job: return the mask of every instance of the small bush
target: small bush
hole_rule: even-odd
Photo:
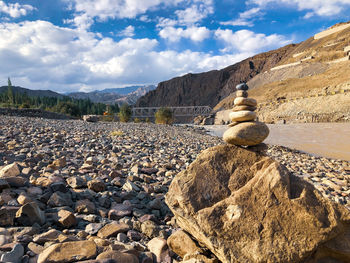
[[[165,108],[161,107],[155,114],[155,123],[158,124],[172,124],[173,122],[173,116],[172,112],[169,108]]]
[[[123,105],[122,105],[118,114],[118,116],[121,122],[129,122],[131,118],[132,113],[131,108],[129,105],[125,104]]]
[[[147,117],[145,120],[146,123],[151,123],[151,120]]]
[[[133,122],[134,120],[134,123],[140,123],[142,121],[138,118],[134,118]]]
[[[102,117],[102,121],[110,122],[114,121],[114,116],[112,115],[103,115]]]
[[[115,130],[117,131],[112,131],[110,134],[110,136],[114,137],[117,136],[122,136],[124,134],[123,131],[119,130]]]

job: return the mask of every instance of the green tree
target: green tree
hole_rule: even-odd
[[[127,104],[123,104],[120,108],[118,115],[119,118],[121,122],[128,122],[131,118],[132,112],[131,107]]]
[[[11,104],[14,104],[14,97],[13,90],[12,86],[9,86],[7,92],[7,96],[8,100],[7,102]]]

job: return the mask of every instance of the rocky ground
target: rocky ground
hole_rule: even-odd
[[[95,123],[87,123],[75,120],[51,120],[35,118],[25,118],[0,116],[0,215],[0,248],[2,262],[73,262],[90,260],[85,262],[107,262],[110,258],[125,262],[181,261],[176,255],[166,249],[166,240],[176,228],[170,211],[164,202],[164,196],[174,176],[188,166],[203,149],[223,143],[221,139],[207,135],[201,130],[185,126],[179,127],[149,124]],[[313,183],[325,196],[350,208],[350,162],[316,157],[278,146],[268,146],[267,154],[284,164],[293,173]]]

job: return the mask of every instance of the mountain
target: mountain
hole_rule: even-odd
[[[140,88],[146,87],[144,86],[127,86],[129,87],[120,88],[116,88],[106,89],[98,91],[96,92],[103,93],[116,93],[120,95],[127,95],[138,90]]]
[[[346,23],[339,23],[324,31],[319,33],[296,46],[291,54],[285,57],[273,68],[257,75],[247,82],[250,88],[249,96],[255,98],[260,105],[257,112],[260,120],[271,123],[278,122],[329,122],[350,121],[350,22]],[[233,105],[235,94],[233,93],[217,104],[214,109],[216,111],[230,109]]]
[[[17,86],[12,86],[12,89],[14,93],[27,93],[28,96],[33,96],[46,97],[50,97],[61,98],[65,97],[64,95],[54,92],[50,90],[32,90],[24,88]],[[0,89],[0,93],[1,93],[8,90],[8,86],[1,86]]]
[[[179,106],[208,105],[214,107],[217,103],[234,91],[235,86],[241,82],[247,82],[255,76],[262,72],[266,71],[277,65],[280,61],[290,56],[299,45],[289,45],[279,49],[257,55],[220,70],[215,70],[203,73],[195,74],[187,74],[181,77],[177,77],[170,80],[159,83],[156,90],[151,91],[137,101],[136,106],[144,107],[157,106]]]
[[[291,44],[275,50],[259,54],[223,69],[196,74],[189,74],[159,83],[157,89],[148,93],[137,101],[136,106],[146,107],[153,106],[175,106],[208,105],[214,107],[214,112],[222,111],[219,117],[226,122],[228,118],[228,113],[223,111],[232,108],[235,97],[235,86],[241,82],[247,82],[250,88],[249,96],[258,100],[260,106],[257,111],[259,120],[267,122],[319,122],[350,121],[350,22],[337,24],[326,30],[317,34],[298,44]],[[220,119],[216,123],[221,123]]]
[[[99,102],[109,104],[114,104],[116,103],[120,105],[126,103],[132,105],[136,102],[138,98],[144,95],[149,91],[155,89],[155,85],[151,85],[147,86],[133,86],[122,88],[107,89],[99,91],[85,92],[80,92],[68,93],[67,95],[73,98],[80,99],[89,99],[94,102]]]

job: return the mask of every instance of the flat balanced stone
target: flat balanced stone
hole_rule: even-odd
[[[245,83],[241,83],[236,86],[236,90],[245,90],[245,91],[249,89],[248,85]]]
[[[243,90],[237,90],[236,93],[237,98],[238,97],[242,97],[247,98],[248,96],[248,92]]]
[[[256,113],[253,111],[249,111],[245,110],[243,111],[231,112],[229,115],[230,120],[233,122],[238,122],[251,121],[255,120],[256,116]]]
[[[257,101],[255,99],[251,98],[249,98],[237,97],[234,101],[234,105],[237,106],[243,105],[256,107],[257,105]]]
[[[243,122],[230,128],[224,133],[223,137],[224,141],[230,144],[237,145],[250,146],[257,145],[264,141],[267,137],[269,133],[269,130],[265,123],[259,122]]]
[[[234,106],[232,109],[233,112],[245,110],[251,111],[255,111],[256,109],[256,107],[249,106],[243,105],[239,105],[241,106]]]

